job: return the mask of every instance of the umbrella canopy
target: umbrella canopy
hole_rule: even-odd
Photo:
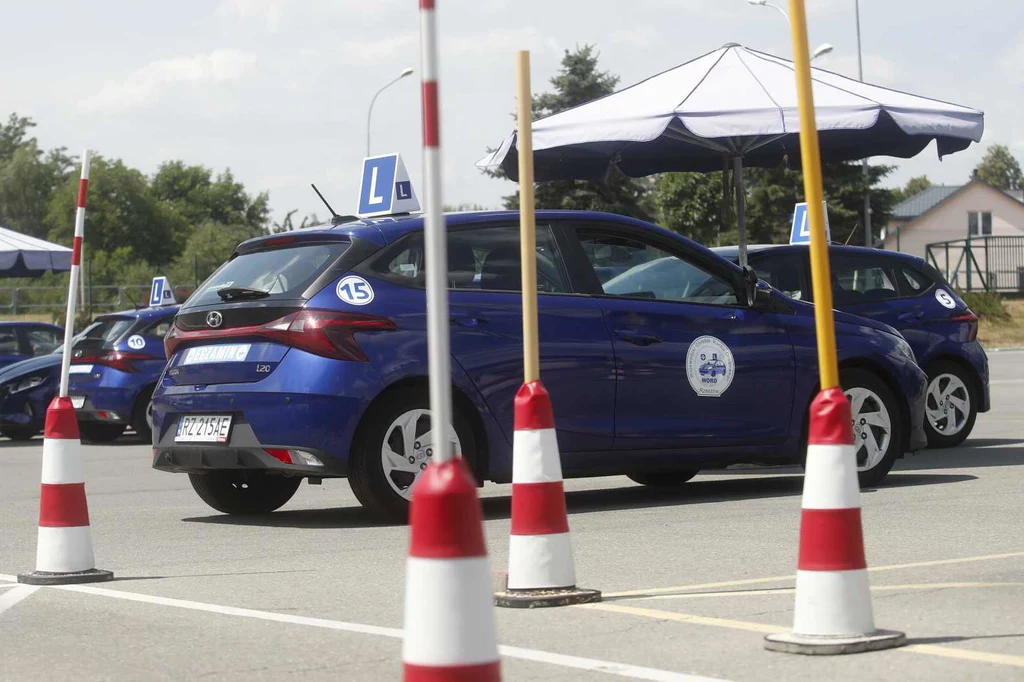
[[[0,227],[0,277],[32,277],[39,276],[48,271],[70,271],[72,250],[68,248]]]
[[[799,113],[793,62],[732,43],[618,92],[533,122],[535,179],[601,179],[613,164],[628,176],[639,177],[667,171],[714,171],[723,169],[723,159],[741,159],[745,166],[775,167],[786,157],[795,165],[799,163]],[[852,160],[874,156],[913,157],[934,139],[940,156],[962,150],[981,139],[984,125],[981,111],[860,82],[819,68],[811,69],[822,160]],[[515,131],[494,152],[476,163],[479,168],[502,167],[513,181],[518,178]]]

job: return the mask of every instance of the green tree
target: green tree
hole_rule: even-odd
[[[46,237],[46,229],[43,223],[50,198],[55,190],[65,181],[71,170],[71,160],[62,148],[45,153],[39,147],[36,139],[28,136],[28,130],[36,125],[31,119],[11,114],[6,125],[0,123],[0,225],[19,232],[39,237]]]
[[[658,176],[654,182],[652,197],[658,223],[662,226],[709,246],[720,244],[721,236],[720,232],[724,221],[728,229],[733,226],[734,216],[731,209],[732,205],[728,199],[731,195],[729,186],[723,187],[723,172],[710,173],[668,173]],[[727,210],[723,221],[723,205]],[[723,193],[728,195],[723,203]]]
[[[1018,161],[1005,145],[996,144],[989,146],[984,157],[972,173],[972,177],[982,180],[998,188],[1005,190],[1016,190],[1024,186],[1024,174]]]
[[[172,205],[159,199],[151,189],[145,175],[139,171],[128,167],[120,160],[109,161],[97,155],[92,161],[86,218],[85,243],[87,256],[128,247],[132,257],[158,267],[166,265],[178,254],[175,237],[185,233],[186,218],[175,211]],[[51,240],[70,245],[72,241],[78,184],[77,178],[70,177],[51,199],[45,220]]]
[[[187,165],[182,161],[170,161],[162,164],[151,180],[152,190],[156,198],[169,204],[173,210],[185,219],[186,232],[176,236],[180,246],[187,240],[193,228],[208,221],[225,225],[242,226],[248,228],[250,237],[268,232],[270,225],[269,197],[265,192],[253,197],[247,193],[243,184],[235,180],[229,169],[215,177],[211,169],[197,165]]]
[[[898,203],[917,195],[933,186],[933,183],[925,176],[917,176],[909,179],[904,187],[893,191],[894,200]]]
[[[605,211],[651,220],[654,211],[648,196],[654,183],[649,179],[632,179],[613,168],[602,182],[575,180],[544,181],[535,184],[535,204],[538,209],[568,209]],[[549,81],[555,90],[534,96],[532,107],[534,120],[554,114],[612,93],[619,81],[618,76],[598,69],[598,54],[592,45],[584,45],[571,52],[566,50],[559,72]],[[516,193],[504,197],[504,206],[509,209],[518,209],[520,196]],[[505,178],[504,172],[499,170],[489,172],[491,176]]]

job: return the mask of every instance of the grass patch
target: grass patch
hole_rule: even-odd
[[[987,349],[1004,348],[1024,348],[1024,300],[1003,301],[1005,317],[987,318],[981,316],[978,338]]]
[[[1012,316],[1003,297],[997,292],[974,291],[970,292],[957,291],[971,309],[980,319],[992,322],[1012,322]]]

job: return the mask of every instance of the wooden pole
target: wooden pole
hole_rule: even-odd
[[[789,0],[793,49],[799,107],[801,156],[811,240],[810,249],[820,379],[822,391],[839,385],[830,269],[824,212],[820,149],[814,107],[804,0]]]
[[[517,56],[517,106],[518,133],[517,137],[520,205],[522,300],[524,360],[524,384],[539,380],[539,350],[536,263],[536,239],[532,126],[532,93],[530,83],[530,51],[518,51]]]

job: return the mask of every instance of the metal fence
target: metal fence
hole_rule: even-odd
[[[40,286],[24,286],[20,287],[0,287],[0,315],[44,315],[48,313],[61,313],[66,309],[67,293],[67,286],[44,287]],[[90,315],[147,306],[151,287],[150,283],[137,285],[109,286],[103,285],[83,286],[78,303],[78,310]],[[184,301],[191,293],[193,289],[189,287],[173,287],[177,301]]]
[[[988,236],[933,243],[926,246],[926,260],[944,275],[952,286],[968,291],[977,290],[987,290],[1003,292],[1024,292],[1024,236]]]

